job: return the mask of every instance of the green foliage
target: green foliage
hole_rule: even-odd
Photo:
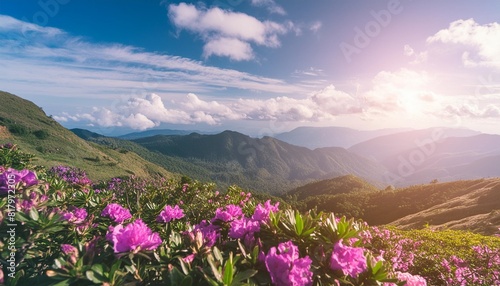
[[[158,177],[147,180],[135,177],[116,179],[92,188],[88,185],[69,183],[40,168],[38,175],[40,183],[27,189],[19,185],[17,198],[20,206],[15,214],[16,230],[16,240],[11,244],[16,250],[16,278],[7,277],[6,285],[91,285],[95,284],[118,285],[270,285],[269,273],[259,256],[267,253],[278,244],[288,241],[298,246],[300,257],[310,257],[313,266],[306,269],[310,272],[315,285],[328,285],[340,281],[341,285],[366,284],[395,281],[390,279],[390,269],[380,264],[371,265],[360,277],[349,277],[338,271],[332,271],[328,265],[334,244],[342,239],[346,244],[352,239],[357,239],[353,246],[362,247],[361,234],[368,228],[365,224],[344,218],[338,220],[331,214],[317,213],[313,211],[303,213],[290,209],[269,213],[270,219],[261,221],[260,230],[252,235],[254,240],[230,238],[231,222],[217,222],[219,236],[212,246],[206,246],[202,236],[193,231],[193,225],[204,220],[210,221],[214,216],[215,210],[230,205],[240,205],[246,218],[251,217],[259,201],[237,186],[231,186],[223,193],[216,192],[216,185],[209,183],[200,183],[187,177],[177,180]],[[110,226],[117,226],[109,218],[99,215],[109,203],[117,203],[128,208],[133,216],[130,221],[140,218],[154,231],[158,233],[164,242],[154,252],[143,249],[122,253],[114,253],[112,243],[105,238]],[[165,224],[157,222],[156,218],[165,205],[180,205],[186,214],[182,219]],[[10,227],[4,219],[0,225],[0,257],[9,257],[9,236],[5,236]],[[77,222],[61,218],[75,212],[73,208],[84,209],[87,213],[85,220]],[[12,202],[4,196],[0,201],[0,207]],[[2,217],[9,217],[6,208],[2,207]],[[5,266],[8,261],[0,260]]]
[[[4,166],[6,168],[11,168],[15,169],[20,170],[28,168],[32,168],[32,162],[34,155],[22,152],[18,149],[16,145],[8,144],[0,145],[0,166]]]
[[[2,133],[6,136],[0,137],[0,144],[13,143],[26,152],[37,154],[37,163],[48,167],[60,164],[69,165],[86,170],[93,180],[104,180],[114,177],[127,175],[131,172],[139,176],[145,177],[155,173],[168,177],[174,175],[161,167],[143,159],[136,154],[131,152],[126,154],[82,140],[48,116],[37,106],[31,102],[5,92],[0,92],[0,125],[5,126],[8,132]],[[96,156],[102,159],[98,162],[86,160],[83,158],[96,158]]]
[[[12,133],[16,135],[24,136],[30,134],[29,129],[22,125],[13,123],[15,124],[11,124],[8,126],[8,130]]]
[[[44,130],[37,130],[33,132],[33,133],[37,138],[42,140],[48,138],[50,135],[48,131]]]

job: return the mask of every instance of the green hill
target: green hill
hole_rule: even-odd
[[[379,189],[363,180],[355,176],[351,175],[342,176],[330,179],[313,182],[297,188],[288,192],[286,196],[294,196],[298,200],[303,200],[313,196],[328,195],[333,195],[350,193],[361,192],[371,192],[378,191]]]
[[[439,229],[451,229],[466,230],[486,234],[496,233],[500,224],[500,178],[487,178],[489,179],[469,180],[419,185],[404,188],[373,191],[357,191],[348,193],[332,194],[318,192],[318,195],[312,195],[294,203],[299,207],[304,210],[316,207],[319,211],[330,211],[340,215],[362,219],[371,225],[384,225],[388,224],[395,225],[404,229],[411,229],[429,227]],[[325,185],[329,183],[321,181],[314,184]],[[308,190],[305,185],[303,189]]]
[[[219,134],[203,135],[195,133],[183,136],[168,136],[162,135],[132,140],[152,152],[158,153],[171,157],[178,158],[209,170],[211,179],[219,184],[237,184],[243,187],[275,194],[281,193],[314,180],[336,177],[351,174],[361,177],[372,183],[379,183],[383,178],[384,168],[378,164],[348,151],[343,148],[334,147],[311,150],[307,148],[292,145],[270,137],[255,138],[233,131],[225,131]]]
[[[62,126],[50,117],[45,114],[41,108],[31,102],[9,93],[0,91],[0,143],[6,143],[10,142],[16,144],[25,151],[36,155],[36,164],[48,167],[61,164],[85,169],[90,178],[94,180],[106,179],[111,177],[132,175],[143,176],[158,174],[168,177],[172,176],[172,173],[157,165],[147,161],[134,153],[115,150],[83,140]]]

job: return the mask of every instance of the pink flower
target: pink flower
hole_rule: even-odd
[[[311,259],[307,256],[303,258],[299,258],[299,253],[298,248],[290,241],[284,243],[280,243],[278,246],[279,254],[276,247],[272,247],[269,251],[268,255],[265,256],[265,265],[271,277],[271,280],[274,285],[282,286],[293,285],[312,285],[312,272],[310,271]]]
[[[75,224],[80,224],[84,222],[87,216],[87,212],[85,208],[79,208],[72,206],[67,211],[62,213],[62,219]]]
[[[259,232],[260,230],[260,224],[258,221],[254,221],[248,218],[244,218],[237,220],[233,220],[230,224],[231,227],[229,231],[228,236],[232,238],[237,239],[243,238],[248,234],[252,236],[255,232]]]
[[[257,205],[253,214],[252,219],[258,221],[267,221],[269,218],[269,213],[271,212],[275,213],[279,211],[278,210],[279,203],[278,201],[275,205],[271,205],[270,200],[267,200],[264,205],[260,204]]]
[[[113,204],[108,204],[104,209],[101,214],[101,216],[108,217],[112,220],[117,223],[121,223],[126,220],[131,218],[132,217],[129,210],[116,203],[111,203]]]
[[[195,258],[195,254],[191,254],[181,259],[183,260],[183,261],[187,263],[191,263],[194,259]]]
[[[187,235],[191,242],[191,243],[196,244],[198,248],[210,248],[215,245],[216,241],[219,236],[217,232],[218,227],[214,225],[210,224],[203,220],[198,224],[194,226],[192,231],[186,232],[183,234]]]
[[[173,209],[171,206],[167,205],[165,207],[157,217],[156,219],[158,222],[162,222],[167,223],[173,220],[179,219],[185,216],[184,215],[182,208],[181,210],[177,204]]]
[[[9,190],[11,190],[20,187],[24,187],[26,188],[37,184],[38,182],[37,178],[35,173],[29,170],[23,170],[19,171],[11,168],[7,168],[9,169],[3,171],[0,175],[0,194],[7,194]]]
[[[359,274],[366,270],[367,266],[366,259],[364,255],[364,249],[360,248],[345,246],[339,241],[334,247],[331,258],[330,265],[331,269],[336,270],[342,270],[344,275],[348,275],[354,278]]]
[[[227,205],[225,210],[224,211],[221,207],[216,210],[214,219],[211,221],[219,220],[224,222],[228,222],[239,218],[243,216],[243,212],[239,206],[234,205],[230,204],[232,205]]]
[[[61,249],[62,251],[65,255],[69,256],[69,259],[72,264],[75,264],[77,261],[79,253],[77,248],[69,244],[61,244]]]
[[[422,277],[418,275],[412,275],[408,273],[396,272],[397,276],[397,279],[401,281],[405,281],[406,282],[405,286],[427,286],[426,280]]]
[[[129,224],[125,228],[121,223],[115,227],[110,226],[106,239],[114,244],[114,253],[126,252],[130,251],[133,252],[137,252],[141,250],[155,250],[162,242],[162,241],[158,233],[153,233],[141,219],[137,219],[137,220]]]

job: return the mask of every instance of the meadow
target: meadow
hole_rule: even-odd
[[[1,263],[0,281],[6,285],[500,285],[500,237],[483,235],[462,231],[402,230],[381,225],[373,227],[362,221],[312,209],[303,212],[293,208],[285,202],[274,201],[232,185],[223,191],[212,183],[199,182],[186,177],[177,178],[124,176],[95,182],[88,178],[85,170],[62,165],[49,168],[33,165],[33,157],[12,144],[0,145],[0,241]]]

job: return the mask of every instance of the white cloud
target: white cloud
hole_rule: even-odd
[[[435,100],[436,96],[430,87],[432,84],[431,79],[427,73],[404,69],[395,72],[381,71],[374,78],[372,82],[372,88],[365,93],[365,108],[373,112],[380,113],[403,112],[409,112],[414,113],[425,112]]]
[[[313,23],[312,23],[309,28],[312,32],[316,34],[316,33],[320,32],[319,31],[322,27],[322,22],[318,21],[317,21]]]
[[[65,114],[60,119],[65,122],[70,120],[88,123],[105,127],[122,126],[143,130],[165,123],[184,124],[204,123],[211,125],[217,125],[225,121],[240,120],[269,120],[292,121],[312,121],[331,120],[340,115],[360,113],[362,109],[359,100],[342,91],[338,90],[331,84],[322,90],[315,92],[304,98],[292,98],[284,96],[266,99],[242,99],[224,102],[202,100],[196,94],[190,93],[179,102],[172,102],[171,106],[166,107],[162,98],[156,94],[150,94],[146,96],[130,98],[126,101],[117,103],[113,110],[101,107],[94,107],[90,113],[82,113],[71,116]]]
[[[416,52],[414,52],[413,48],[410,47],[412,46],[406,45],[404,47],[404,55],[409,56],[415,55],[413,54]]]
[[[252,0],[251,3],[252,5],[260,7],[264,7],[271,13],[282,15],[286,15],[286,11],[274,1],[272,0]]]
[[[500,108],[492,104],[490,104],[483,108],[481,108],[475,104],[455,104],[453,105],[447,105],[444,109],[445,115],[449,115],[462,117],[477,118],[500,118]]]
[[[500,24],[496,22],[483,25],[478,24],[473,18],[466,20],[458,20],[451,23],[447,29],[443,29],[427,39],[427,43],[431,44],[436,43],[441,43],[453,46],[457,46],[465,49],[462,55],[462,59],[465,66],[483,66],[500,68]]]
[[[235,38],[220,38],[209,40],[205,45],[203,49],[203,55],[206,59],[212,55],[229,57],[230,59],[238,61],[246,60],[250,60],[254,58],[253,51],[249,43],[240,40]]]
[[[0,60],[3,70],[8,70],[8,73],[0,73],[0,80],[3,89],[20,95],[40,98],[49,95],[53,97],[69,97],[91,99],[115,99],[119,97],[134,95],[143,95],[153,92],[178,96],[187,92],[206,93],[228,88],[270,93],[302,94],[308,90],[300,85],[289,83],[282,80],[264,77],[235,70],[207,66],[200,62],[181,57],[143,51],[135,47],[112,44],[95,44],[78,37],[72,36],[58,29],[38,26],[9,17],[0,15]],[[40,95],[40,88],[44,88],[44,95]],[[241,58],[249,55],[240,53]],[[216,50],[209,50],[212,54]]]
[[[246,14],[224,10],[217,7],[206,9],[198,8],[192,4],[181,3],[177,4],[172,4],[168,6],[168,15],[173,24],[180,30],[187,30],[199,34],[205,42],[204,53],[205,57],[212,55],[222,56],[226,56],[234,60],[248,60],[253,58],[253,51],[251,44],[275,48],[280,46],[279,36],[295,30],[293,23],[289,21],[284,24],[280,24],[272,21],[261,21],[256,18]],[[228,44],[232,46],[229,48],[223,44]]]

